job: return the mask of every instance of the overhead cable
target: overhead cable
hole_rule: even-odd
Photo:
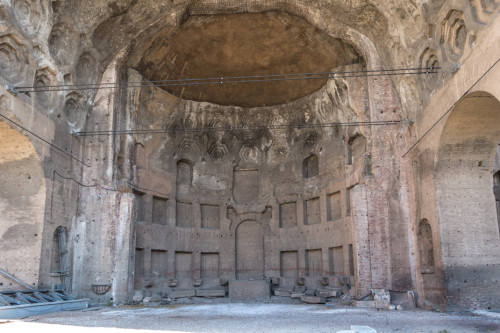
[[[1,114],[0,113],[0,117],[1,117],[18,127],[32,135],[38,139],[49,145],[58,151],[69,157],[74,160],[82,164],[87,167],[91,167],[90,166],[69,153],[65,151],[38,135],[24,127],[18,123],[7,117]]]
[[[439,117],[421,137],[407,150],[405,154],[402,155],[403,158],[421,142],[441,120],[445,118],[445,116],[451,112],[469,93],[491,70],[500,62],[500,58],[498,58],[479,78],[479,79],[474,82],[461,96],[450,108]]]
[[[176,128],[154,129],[141,129],[119,130],[93,131],[84,131],[76,132],[73,134],[80,136],[104,136],[127,135],[154,134],[183,133],[181,132],[213,132],[244,131],[274,130],[293,129],[321,128],[334,127],[342,127],[365,126],[384,126],[401,124],[404,121],[396,120],[389,121],[359,122],[340,122],[322,123],[300,124],[290,124],[261,126],[239,126],[217,127],[189,128]]]
[[[292,74],[281,74],[238,76],[202,78],[194,78],[163,80],[154,81],[104,82],[96,84],[57,85],[12,87],[13,92],[18,93],[30,93],[60,91],[89,90],[112,89],[125,89],[147,87],[195,86],[200,85],[219,85],[245,83],[255,83],[304,80],[320,80],[340,78],[366,77],[381,76],[414,75],[424,75],[449,72],[454,72],[457,67],[428,67],[424,68],[410,68],[375,70],[343,71],[335,72],[302,73]]]

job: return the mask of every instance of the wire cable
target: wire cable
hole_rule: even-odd
[[[89,185],[75,179],[76,178],[68,177],[64,176],[55,170],[54,169],[53,173],[63,179],[72,181],[82,187],[89,188],[93,187],[102,189],[107,191],[116,192],[120,192],[118,189],[114,188],[107,187],[99,184],[93,184]],[[131,182],[127,181],[124,182],[128,183],[134,190],[138,190],[142,192],[142,191],[148,193],[155,193],[165,198],[168,198],[169,196],[163,193],[153,190],[146,188],[140,187]]]
[[[458,105],[458,103],[462,101],[469,93],[487,74],[499,63],[500,59],[499,57],[493,64],[493,65],[489,67],[487,71],[481,75],[479,79],[474,82],[464,93],[442,116],[436,121],[433,124],[414,144],[410,147],[406,153],[402,155],[403,158],[415,147],[428,135],[432,129],[434,129],[437,124]]]
[[[343,123],[339,122],[327,123],[297,124],[262,126],[244,126],[216,127],[194,128],[190,128],[152,129],[119,130],[99,131],[86,131],[74,132],[75,135],[82,136],[104,136],[144,134],[160,134],[190,132],[214,132],[221,131],[225,132],[232,131],[248,131],[271,130],[296,129],[318,128],[337,127],[369,126],[385,126],[396,125],[404,123],[403,121],[395,120],[391,121],[359,122]]]
[[[329,72],[309,73],[287,74],[258,75],[203,78],[196,78],[178,79],[154,81],[138,81],[124,82],[125,84],[118,82],[114,82],[94,84],[66,85],[34,86],[14,87],[10,88],[16,93],[29,93],[61,91],[112,89],[123,89],[147,87],[191,86],[204,85],[216,85],[246,83],[256,83],[286,81],[309,80],[319,80],[338,78],[369,77],[376,76],[413,75],[424,75],[456,71],[456,67],[430,67],[426,68],[418,68],[396,69]]]

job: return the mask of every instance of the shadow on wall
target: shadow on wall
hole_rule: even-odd
[[[37,287],[38,281],[41,256],[42,236],[45,206],[46,188],[42,166],[37,154],[29,139],[0,121],[0,189],[0,244],[0,268],[32,286]],[[18,290],[20,287],[0,276],[0,290]]]

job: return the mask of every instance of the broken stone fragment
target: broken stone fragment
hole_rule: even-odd
[[[305,295],[301,297],[301,301],[305,303],[312,304],[325,304],[326,302],[326,301],[325,297],[313,296],[309,296]]]
[[[286,290],[283,290],[277,289],[274,291],[274,295],[276,296],[289,297],[291,296],[291,292]]]
[[[386,309],[390,304],[390,300],[391,300],[389,291],[384,289],[372,289],[372,292],[375,304],[375,308],[380,309]]]
[[[132,301],[135,302],[142,302],[143,300],[143,296],[141,295],[134,295]]]
[[[326,288],[324,289],[318,289],[316,292],[316,296],[327,297],[339,297],[341,294],[341,290],[338,288]]]
[[[195,295],[198,297],[225,297],[226,293],[224,289],[208,289],[204,290],[202,289],[200,290],[196,290]]]
[[[143,299],[143,303],[147,303],[160,302],[163,300],[162,297],[146,297]]]
[[[375,301],[366,301],[357,300],[353,301],[353,306],[363,308],[374,308],[375,306]]]
[[[175,299],[177,298],[194,297],[196,294],[194,289],[189,289],[185,290],[174,290],[170,292],[169,293],[169,298]]]

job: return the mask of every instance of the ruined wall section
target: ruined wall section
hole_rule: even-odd
[[[328,126],[332,122],[343,123],[369,120],[366,82],[365,78],[333,79],[319,91],[297,101],[278,106],[247,109],[181,100],[158,88],[141,88],[134,121],[140,129],[169,128],[169,133],[136,135],[134,176],[136,202],[135,289],[145,289],[149,292],[165,291],[171,288],[212,288],[220,286],[221,281],[240,279],[248,272],[241,266],[240,245],[253,238],[240,230],[253,230],[246,221],[256,221],[263,233],[262,247],[263,261],[249,268],[263,266],[259,278],[280,277],[280,286],[289,287],[304,285],[310,288],[320,288],[319,278],[325,277],[329,285],[339,285],[339,278],[349,277],[354,286],[358,245],[353,243],[352,227],[357,206],[352,206],[349,189],[365,180],[367,147],[365,136],[370,135],[364,127]],[[359,70],[359,64],[337,70]],[[308,124],[305,128],[288,127],[293,125]]]
[[[1,216],[7,220],[1,224],[5,227],[0,234],[3,243],[1,268],[35,288],[67,287],[70,291],[70,285],[61,275],[59,252],[54,237],[58,228],[63,228],[67,231],[71,230],[78,187],[73,179],[79,180],[82,164],[61,152],[57,148],[79,159],[79,142],[71,133],[64,107],[66,93],[46,91],[34,93],[13,93],[7,88],[34,87],[39,89],[64,82],[64,71],[60,71],[52,60],[47,41],[52,25],[52,13],[48,1],[29,1],[20,0],[10,2],[0,1],[0,114],[28,129],[24,130],[2,117],[2,134],[7,136],[1,154],[3,160],[2,201],[8,205],[3,207]],[[0,281],[0,289],[23,289],[3,276]],[[53,147],[27,132],[32,132],[53,145]],[[69,259],[67,268],[72,265]]]
[[[499,66],[494,64],[498,59],[498,16],[487,14],[485,10],[497,12],[499,8],[497,2],[482,2],[484,8],[478,14],[485,13],[485,20],[481,28],[476,30],[473,47],[459,58],[461,67],[443,86],[430,95],[422,114],[417,117],[415,127],[421,138],[432,126],[432,129],[409,154],[407,158],[411,159],[416,177],[416,224],[425,219],[431,225],[435,271],[421,270],[422,260],[418,260],[417,280],[421,303],[428,307],[443,308],[443,306],[496,307],[499,301],[492,296],[491,289],[495,282],[491,278],[495,273],[498,255],[487,247],[495,248],[495,236],[494,201],[492,186],[492,178],[494,149],[484,149],[485,136],[494,136],[485,125],[481,125],[481,131],[474,125],[488,119],[473,110],[487,110],[480,102],[499,97],[496,81]],[[468,99],[468,111],[464,112],[468,117],[479,116],[476,120],[457,116],[455,126],[464,126],[468,132],[460,130],[460,134],[452,140],[446,139],[443,133],[454,112],[457,101],[467,94],[475,91],[490,94],[495,97]],[[465,208],[482,197],[475,206],[481,205],[481,212],[476,214],[473,209]],[[465,14],[463,22],[467,26],[476,26],[471,16]],[[453,249],[453,244],[465,242],[467,246],[461,247],[460,253]],[[489,140],[489,147],[494,147],[499,138]],[[480,237],[481,241],[472,241],[468,238],[474,235]],[[418,238],[418,223],[414,227],[415,238]],[[449,238],[454,235],[461,235],[460,240]],[[440,149],[440,145],[447,146],[448,151]],[[469,227],[474,228],[475,232],[466,232]],[[486,247],[478,251],[476,246]],[[451,217],[458,212],[459,218]],[[481,181],[477,181],[478,176],[482,177]]]

